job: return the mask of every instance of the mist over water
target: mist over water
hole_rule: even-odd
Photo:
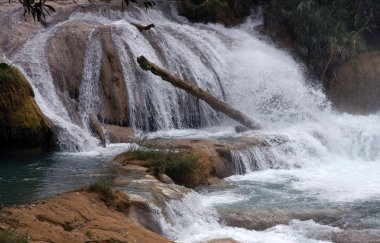
[[[234,152],[232,157],[237,169],[236,175],[226,179],[229,187],[221,189],[206,189],[185,196],[183,200],[167,202],[170,220],[162,222],[162,228],[169,238],[182,242],[200,242],[213,239],[230,238],[243,242],[321,242],[326,234],[344,230],[342,225],[357,224],[359,229],[370,229],[380,234],[379,208],[380,190],[380,115],[357,116],[337,113],[331,107],[322,90],[313,86],[306,76],[303,66],[295,61],[290,55],[264,40],[253,29],[256,20],[250,20],[240,27],[228,29],[218,25],[189,24],[177,16],[157,10],[146,11],[135,9],[129,12],[75,13],[66,21],[44,29],[26,42],[23,47],[6,57],[23,72],[32,85],[39,106],[58,128],[60,145],[63,151],[87,151],[97,149],[98,143],[89,130],[87,123],[90,114],[98,112],[98,83],[102,55],[101,44],[96,34],[99,26],[106,25],[111,26],[112,39],[121,61],[129,98],[131,125],[137,130],[158,130],[149,137],[190,137],[217,138],[233,136],[255,136],[269,145],[266,149],[254,148]],[[70,107],[65,107],[57,91],[50,71],[44,46],[57,29],[66,23],[79,20],[88,20],[95,24],[88,40],[79,97],[81,119],[75,121],[70,114]],[[289,225],[278,225],[261,232],[226,226],[220,219],[217,208],[236,208],[250,210],[266,210],[273,208],[289,211],[319,210],[326,213],[335,208],[343,211],[337,225],[323,225],[312,220],[302,221],[295,219],[289,221]],[[216,112],[203,102],[197,100],[151,74],[140,70],[136,63],[136,58],[141,55],[176,74],[245,112],[261,125],[264,129],[237,134],[233,130],[235,122]],[[154,22],[157,27],[148,32],[140,33],[130,22],[145,23]]]

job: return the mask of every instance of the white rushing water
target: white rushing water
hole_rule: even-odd
[[[167,203],[171,223],[162,222],[162,227],[167,236],[179,242],[202,242],[213,239],[230,238],[243,242],[322,242],[321,235],[342,230],[336,227],[322,225],[311,220],[305,221],[291,220],[288,225],[278,225],[261,232],[225,226],[221,221],[215,206],[236,207],[252,209],[274,207],[289,209],[313,207],[317,208],[340,207],[349,211],[352,205],[361,206],[380,201],[380,115],[358,116],[336,113],[331,109],[328,101],[320,88],[312,86],[303,69],[290,55],[262,39],[253,29],[255,22],[250,21],[238,28],[227,29],[219,25],[190,24],[178,17],[174,19],[158,10],[146,11],[139,9],[124,13],[109,11],[100,18],[101,13],[76,13],[65,22],[45,29],[27,41],[22,48],[13,53],[7,58],[24,72],[35,90],[37,102],[43,111],[59,129],[59,142],[64,151],[85,151],[97,146],[97,141],[90,133],[86,120],[90,114],[97,111],[99,101],[97,91],[101,59],[101,44],[95,35],[89,37],[79,98],[82,121],[74,121],[58,96],[43,47],[59,27],[68,22],[79,20],[92,20],[97,27],[106,24],[111,26],[113,41],[121,61],[130,103],[130,124],[136,129],[150,129],[159,131],[148,136],[155,137],[212,137],[253,135],[266,142],[269,146],[265,148],[253,148],[232,152],[237,174],[227,179],[231,187],[212,193],[190,194],[180,201],[172,201]],[[263,129],[237,135],[233,129],[235,123],[213,110],[202,101],[198,101],[154,76],[139,69],[134,60],[141,55],[177,74],[245,112],[262,125]],[[380,227],[380,223],[376,216],[377,206],[372,211],[354,220],[368,222],[369,228]],[[146,23],[155,22],[156,28],[142,34],[129,22]]]

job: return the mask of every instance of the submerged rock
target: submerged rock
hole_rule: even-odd
[[[349,230],[341,232],[336,232],[332,233],[327,237],[326,238],[331,241],[337,243],[348,243],[367,242],[376,243],[380,242],[380,236],[378,233],[372,232],[368,230]]]
[[[53,132],[53,125],[43,114],[34,100],[34,94],[32,89],[29,84],[20,72],[14,68],[6,64],[2,63],[0,66],[0,150],[14,150],[37,149],[49,149],[54,145]]]
[[[220,213],[222,221],[228,226],[235,227],[245,228],[251,230],[261,231],[272,227],[279,224],[286,224],[290,221],[290,217],[284,212],[279,210],[263,211],[249,211],[226,209],[220,209]]]

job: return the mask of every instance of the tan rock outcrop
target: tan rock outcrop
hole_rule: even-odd
[[[78,108],[79,91],[82,78],[82,73],[85,59],[85,55],[87,40],[89,34],[93,28],[93,24],[81,21],[77,21],[75,22],[70,22],[61,27],[48,42],[47,50],[48,56],[48,61],[53,79],[59,95],[66,107],[70,107],[71,115],[72,119],[79,121]]]
[[[100,75],[101,93],[100,91],[101,99],[101,103],[100,101],[102,112],[101,117],[107,124],[120,125],[124,126],[129,125],[129,109],[128,94],[124,78],[121,62],[119,58],[117,49],[112,39],[111,26],[103,26],[99,28],[102,38],[103,52]]]
[[[173,180],[175,182],[191,187],[216,183],[216,184],[221,185],[223,184],[219,179],[233,175],[235,173],[236,169],[231,156],[231,151],[257,146],[267,146],[254,137],[242,137],[240,138],[232,138],[228,141],[199,139],[186,139],[158,140],[148,141],[141,146],[147,146],[152,149],[158,149],[163,151],[168,150],[175,151],[180,155],[187,157],[192,157],[196,158],[200,165],[200,166],[190,171],[186,171],[185,175],[179,177],[180,181]],[[144,161],[139,159],[134,155],[127,152],[119,155],[114,158],[114,163],[119,164],[124,167],[131,165],[144,165]],[[164,159],[161,163],[165,163]]]
[[[111,26],[104,25],[99,27],[88,21],[74,21],[68,23],[61,27],[49,41],[48,50],[49,55],[48,60],[54,82],[60,91],[60,96],[66,107],[70,107],[71,117],[79,122],[79,109],[78,105],[81,85],[87,45],[92,41],[89,37],[91,31],[95,32],[91,38],[99,38],[101,43],[101,51],[100,76],[98,81],[99,87],[99,111],[96,115],[101,121],[108,124],[121,125],[125,126],[129,124],[129,117],[128,94],[121,64],[116,48],[112,39]]]
[[[380,51],[374,51],[370,52],[364,53],[358,55],[339,67],[334,71],[332,79],[329,86],[328,94],[335,107],[340,111],[358,114],[366,114],[380,110]]]

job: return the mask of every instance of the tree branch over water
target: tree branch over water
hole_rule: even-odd
[[[261,127],[249,117],[240,111],[234,108],[228,104],[223,101],[218,99],[207,92],[203,90],[197,86],[190,84],[184,80],[182,80],[179,76],[173,75],[148,60],[143,56],[137,57],[137,61],[143,70],[152,72],[155,75],[160,76],[164,80],[181,89],[204,101],[210,105],[214,109],[221,112],[250,129],[258,129]]]
[[[56,12],[55,8],[50,5],[46,4],[46,0],[41,0],[37,1],[33,0],[19,0],[20,3],[24,9],[24,16],[25,20],[27,20],[27,16],[32,15],[34,21],[38,21],[39,22],[46,18],[47,15],[51,15],[52,13]],[[141,4],[147,9],[155,6],[156,2],[153,0],[122,0],[122,10],[124,10],[124,3],[127,7],[130,3],[137,4]],[[91,5],[95,5],[97,1],[98,2],[110,3],[113,0],[88,0],[88,1]],[[80,7],[85,8],[86,6],[79,4],[76,0],[72,0],[73,2],[74,3]],[[9,0],[10,4],[13,0]]]

